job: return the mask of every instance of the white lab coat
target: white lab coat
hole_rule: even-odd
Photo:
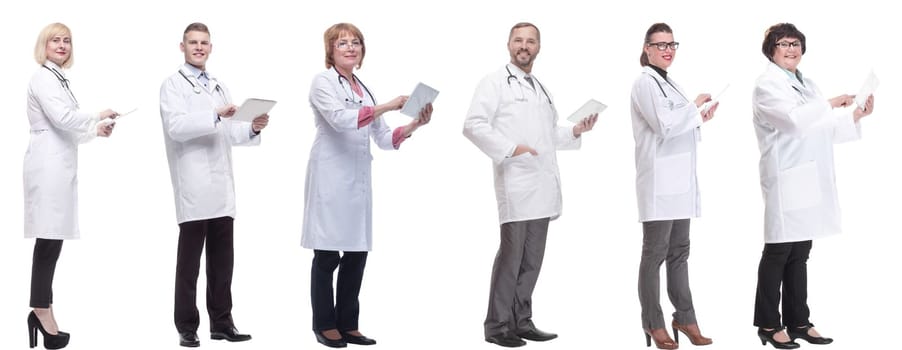
[[[829,103],[810,79],[804,78],[804,85],[775,64],[769,63],[765,72],[757,80],[753,98],[754,123],[761,156],[759,165],[761,186],[765,203],[765,243],[775,243],[804,241],[839,233],[841,229],[840,211],[837,199],[833,158],[833,143],[860,139],[860,126],[855,122],[851,112],[834,113]]]
[[[200,94],[195,93],[187,80],[177,72],[163,82],[160,89],[160,110],[165,143],[175,201],[177,223],[229,216],[234,218],[236,214],[231,152],[231,145],[258,145],[262,139],[260,135],[252,136],[251,123],[224,118],[218,121],[215,109],[232,101],[227,88],[214,77],[210,76],[209,87],[205,88],[184,64],[180,69],[191,81],[200,86]]]
[[[381,117],[358,129],[358,113],[363,106],[375,106],[375,102],[366,89],[361,85],[363,97],[356,95],[344,78],[340,84],[338,72],[331,68],[314,77],[309,96],[309,101],[313,110],[316,133],[308,163],[305,188],[303,229],[301,243],[304,248],[335,251],[370,251],[372,247],[372,203],[370,138],[383,150],[393,150],[392,138],[393,132]]]
[[[554,106],[549,100],[550,92],[543,93],[541,84],[536,78],[534,88],[524,79],[525,73],[516,66],[508,64],[510,72],[518,78],[509,77],[508,71],[504,67],[482,79],[475,92],[464,123],[463,134],[493,161],[495,190],[500,223],[547,218],[555,219],[561,215],[562,209],[561,188],[556,153],[557,149],[578,149],[581,145],[581,138],[574,137],[571,126],[557,126],[558,115]],[[509,158],[518,144],[526,145],[536,150],[537,156],[526,153]]]
[[[695,104],[671,78],[667,81],[651,67],[646,66],[633,85],[631,96],[631,117],[635,143],[636,189],[639,212],[639,222],[693,218],[700,216],[700,200],[696,170],[696,150],[700,137],[700,126],[703,120]]]
[[[78,111],[78,104],[53,73],[41,66],[33,75],[28,88],[27,113],[30,124],[30,140],[24,161],[24,198],[25,238],[62,239],[74,239],[79,238],[77,199],[77,174],[78,144],[94,138],[99,120],[99,114]],[[45,65],[52,68],[63,74],[62,69],[51,61],[47,61]]]

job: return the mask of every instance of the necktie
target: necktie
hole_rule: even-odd
[[[524,78],[530,85],[534,90],[535,88],[534,83],[532,78],[531,77],[527,75],[528,76],[524,76]]]

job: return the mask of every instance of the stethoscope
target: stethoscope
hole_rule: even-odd
[[[195,94],[200,94],[201,90],[199,82],[196,83],[189,78],[180,68],[178,71],[180,75],[182,75],[185,80],[192,86],[192,89]],[[224,101],[226,99],[221,88],[219,84],[217,84],[215,88],[223,98]]]
[[[681,93],[679,89],[678,89],[665,78],[665,82],[684,99],[687,103],[689,103],[689,99]],[[658,79],[653,76],[651,76],[654,81],[655,81],[659,88],[666,100],[667,96],[668,97],[661,84],[658,80]],[[673,101],[667,99],[668,108],[673,110]]]
[[[505,65],[505,68],[509,74],[507,78],[507,82],[510,87],[511,85],[511,77],[519,83],[519,78],[512,73],[507,65]],[[539,86],[549,103],[549,104],[553,104],[543,85],[533,76],[532,78]],[[521,93],[521,97],[520,101],[526,101],[525,95],[521,84],[520,89]]]
[[[338,76],[338,81],[346,95],[345,102],[351,102],[362,105],[364,100],[356,100],[352,97],[353,92],[352,90],[349,94],[348,90],[351,90],[351,84],[349,80],[349,86],[345,89],[342,79],[348,80],[347,78],[340,74],[333,65],[333,68]],[[374,104],[376,103],[374,98],[370,91],[361,80],[352,73],[352,78],[360,84],[372,100]]]
[[[52,72],[59,81],[61,85],[67,92],[73,101],[78,107],[78,102],[73,93],[69,87],[68,80],[61,73],[54,69],[45,65],[41,65],[46,69]]]

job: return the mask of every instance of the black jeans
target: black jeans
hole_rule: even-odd
[[[233,227],[234,219],[228,216],[212,219],[186,222],[179,224],[180,229],[176,270],[174,320],[178,332],[196,331],[199,326],[199,314],[196,304],[197,279],[199,274],[200,260],[206,240],[206,275],[207,279],[206,298],[211,331],[218,331],[230,328],[233,324],[231,313],[232,305],[231,288],[234,260]]]
[[[812,240],[807,241],[765,244],[758,270],[758,281],[755,306],[754,325],[763,328],[778,328],[782,326],[797,327],[809,324],[810,311],[807,302],[807,262],[812,245]],[[781,297],[781,283],[782,285],[782,324],[779,309]]]
[[[358,298],[361,286],[367,256],[367,252],[345,252],[340,256],[338,251],[314,250],[311,274],[311,300],[313,312],[313,331],[319,331],[334,329],[344,332],[358,329],[359,305]],[[336,284],[337,296],[333,301],[333,275],[336,268],[338,268],[338,276]]]
[[[45,239],[37,238],[35,242],[33,257],[31,283],[30,306],[34,308],[49,308],[52,303],[52,284],[56,266],[62,248],[63,240]]]

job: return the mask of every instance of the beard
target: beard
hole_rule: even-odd
[[[531,66],[535,56],[528,51],[524,49],[525,50],[520,50],[515,53],[512,57],[512,62],[519,67],[526,67]],[[526,55],[521,55],[522,53],[526,53]]]

